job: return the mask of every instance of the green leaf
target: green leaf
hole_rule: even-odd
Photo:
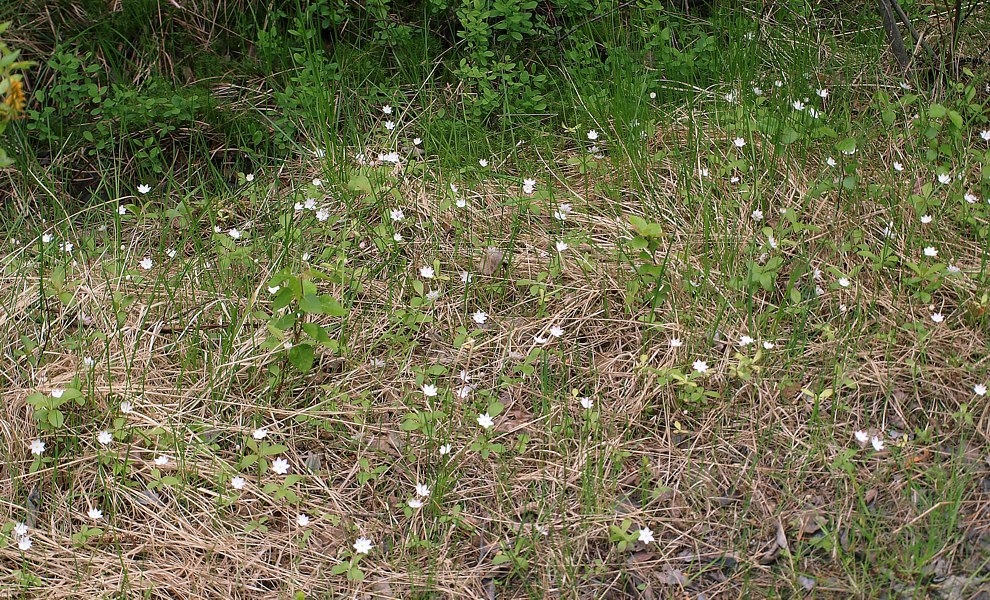
[[[281,317],[270,322],[270,326],[282,331],[286,331],[292,328],[296,322],[297,318],[295,313],[289,312]]]
[[[346,573],[350,568],[350,564],[346,562],[343,562],[333,566],[330,571],[332,575],[340,575]]]
[[[835,149],[838,151],[846,154],[850,154],[855,151],[857,146],[856,139],[853,137],[848,137],[837,143],[836,142]]]
[[[954,110],[950,110],[947,114],[951,123],[958,129],[961,129],[963,125],[963,118],[958,112]]]
[[[488,408],[488,414],[493,418],[500,414],[504,409],[504,405],[496,400],[494,400],[489,403]]]
[[[781,143],[786,145],[791,144],[800,139],[800,134],[792,128],[786,127],[781,136]]]
[[[287,446],[279,444],[274,444],[268,446],[262,447],[260,454],[263,456],[270,456],[283,453],[288,450]]]
[[[299,307],[301,311],[312,314],[319,314],[323,312],[323,306],[319,298],[316,294],[307,294],[299,301]]]
[[[345,316],[347,312],[337,300],[329,296],[325,295],[308,294],[300,300],[300,309],[306,313],[315,314],[324,314],[337,317]]]
[[[347,315],[347,309],[343,307],[341,303],[331,296],[324,295],[320,297],[323,305],[323,313],[333,317],[342,317]]]
[[[400,423],[400,430],[405,431],[413,431],[418,430],[422,426],[422,422],[420,418],[416,415],[409,415]]]
[[[332,345],[334,344],[323,327],[315,323],[307,322],[302,325],[303,330],[312,338],[319,343],[323,345]]]
[[[635,215],[629,216],[629,221],[634,230],[641,235],[645,237],[661,237],[663,234],[660,224],[646,221],[647,220]]]
[[[289,305],[294,298],[293,290],[288,286],[279,290],[273,302],[273,311],[277,311]]]
[[[288,356],[289,362],[295,366],[301,372],[306,373],[312,368],[314,361],[314,348],[309,344],[300,344],[292,347],[289,351]]]
[[[364,175],[356,174],[351,177],[348,183],[348,189],[355,192],[364,193],[370,195],[373,193],[372,185],[370,179]]]
[[[64,425],[65,421],[65,417],[63,413],[59,410],[53,410],[47,413],[47,419],[50,425],[55,428],[60,428]]]
[[[69,400],[75,399],[81,396],[82,394],[78,389],[70,388],[66,388],[63,392],[59,400],[63,403]]]

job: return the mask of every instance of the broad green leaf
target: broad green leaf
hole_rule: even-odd
[[[47,413],[47,419],[50,425],[55,428],[60,428],[64,425],[65,421],[65,416],[61,411],[57,410],[53,410]]]
[[[309,344],[300,344],[293,347],[289,350],[288,357],[289,362],[295,366],[301,372],[306,373],[312,368],[314,361],[314,348]]]
[[[262,447],[260,455],[265,456],[271,456],[283,453],[288,450],[287,446],[279,444],[274,444],[266,447]]]
[[[372,185],[370,179],[364,175],[356,174],[351,177],[348,183],[348,189],[355,192],[364,193],[370,195],[373,193]]]

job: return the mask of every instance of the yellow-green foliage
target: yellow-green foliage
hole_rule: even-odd
[[[19,72],[32,65],[26,61],[18,61],[19,51],[11,50],[0,38],[0,99],[0,135],[4,132],[9,122],[22,116],[26,105],[26,98],[23,77]],[[0,144],[0,167],[5,167],[12,163],[4,147]],[[0,37],[8,29],[10,22],[0,23]]]

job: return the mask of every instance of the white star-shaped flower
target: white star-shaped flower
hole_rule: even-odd
[[[285,475],[289,469],[289,465],[287,460],[283,458],[276,458],[272,463],[271,469],[277,474],[281,475]]]
[[[645,528],[639,530],[638,535],[638,540],[644,544],[648,544],[654,542],[655,540],[652,530],[648,527],[643,527]]]

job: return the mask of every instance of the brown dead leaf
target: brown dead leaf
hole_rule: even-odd
[[[394,592],[392,588],[388,582],[384,580],[378,580],[371,583],[367,592],[364,593],[362,597],[367,600],[390,600],[399,598],[400,596]]]
[[[758,560],[760,564],[766,565],[774,563],[780,554],[781,552],[781,547],[775,543],[765,552],[759,556]]]
[[[529,426],[532,421],[532,414],[522,406],[516,406],[505,412],[503,418],[497,422],[495,429],[504,433],[508,432],[525,431]]]
[[[775,538],[778,546],[783,550],[789,552],[789,547],[787,539],[785,530],[781,522],[778,521]]]
[[[485,251],[480,261],[479,270],[484,276],[489,276],[495,273],[503,263],[504,259],[504,254],[502,250],[494,247],[488,247]]]
[[[377,450],[394,457],[401,457],[405,443],[400,434],[394,431],[390,431],[386,436],[373,436],[370,447]]]
[[[665,585],[676,586],[682,587],[688,583],[688,579],[680,569],[668,568],[658,573],[657,578],[659,582]]]
[[[819,510],[808,510],[799,515],[790,522],[792,530],[796,531],[800,537],[810,536],[821,530],[823,526],[827,524],[827,519]]]

